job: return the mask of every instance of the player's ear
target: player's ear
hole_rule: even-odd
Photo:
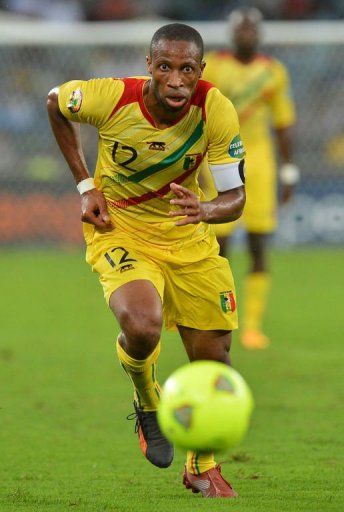
[[[200,67],[199,78],[201,78],[205,67],[206,65],[205,61],[202,60]]]
[[[146,60],[147,70],[149,74],[152,74],[152,60],[150,56],[146,56]]]

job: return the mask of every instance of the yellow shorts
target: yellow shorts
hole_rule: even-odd
[[[84,224],[84,232],[87,245],[86,260],[98,274],[103,287],[105,299],[109,302],[111,294],[123,284],[136,280],[149,280],[156,288],[161,298],[163,305],[165,327],[172,330],[177,325],[203,330],[232,330],[238,327],[235,291],[233,278],[227,259],[218,256],[218,244],[213,234],[198,242],[175,250],[166,249],[137,241],[116,229],[109,233],[101,234],[93,226]]]
[[[237,221],[230,223],[212,225],[216,236],[223,237],[230,235],[237,227],[244,227],[246,231],[259,234],[265,234],[273,232],[276,228],[277,223],[276,206],[276,175],[274,158],[270,147],[259,145],[247,150],[247,157],[245,163],[245,169],[246,181],[245,185],[246,193],[246,203],[242,217]],[[207,199],[211,199],[217,196],[210,172],[207,168],[203,168],[201,172],[204,173],[204,186]]]

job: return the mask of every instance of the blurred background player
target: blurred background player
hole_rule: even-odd
[[[243,141],[246,148],[245,168],[247,199],[243,220],[247,235],[247,243],[251,264],[245,283],[244,290],[243,318],[241,332],[241,342],[247,349],[263,349],[269,344],[269,339],[262,331],[262,322],[270,287],[270,278],[266,252],[268,237],[276,228],[276,167],[274,142],[271,127],[273,129],[280,162],[281,204],[288,202],[293,194],[294,186],[299,181],[299,170],[292,162],[292,145],[290,129],[295,121],[295,109],[290,93],[288,72],[283,64],[277,60],[259,52],[261,12],[254,8],[233,11],[229,18],[229,26],[234,51],[224,50],[211,52],[205,57],[206,67],[203,76],[221,90],[234,104],[239,116]],[[228,248],[229,238],[237,223],[219,225],[215,227],[221,249],[221,254],[225,255]],[[216,193],[212,184],[210,174],[204,169],[203,179],[207,194],[212,198]]]

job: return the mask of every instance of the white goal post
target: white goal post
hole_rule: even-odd
[[[98,45],[108,45],[143,46],[148,44],[154,32],[162,25],[171,22],[165,19],[148,21],[98,22],[61,23],[40,21],[18,21],[12,22],[8,19],[4,20],[0,20],[0,45],[41,45],[45,44],[58,45],[68,44],[73,45],[87,44]],[[315,21],[297,22],[263,22],[264,44],[344,44],[344,22],[338,21]],[[228,37],[228,27],[225,22],[209,21],[210,22],[184,22],[191,25],[200,32],[206,45],[221,45],[226,44]]]

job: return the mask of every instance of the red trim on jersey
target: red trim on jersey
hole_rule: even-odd
[[[145,83],[147,79],[139,79],[130,77],[128,78],[119,79],[115,78],[114,80],[121,80],[124,84],[124,89],[121,97],[117,104],[111,113],[110,118],[121,108],[126,105],[137,102],[139,97],[138,92],[138,86]]]
[[[143,88],[144,84],[143,82],[142,87],[137,87],[137,99],[139,103],[141,111],[144,116],[148,121],[148,122],[156,128],[156,126],[155,122],[153,118],[147,109],[144,102],[143,95]]]
[[[194,105],[201,108],[202,110],[202,118],[205,122],[206,116],[205,107],[206,99],[208,91],[214,87],[215,86],[211,83],[207,81],[203,80],[199,80],[195,92],[192,97],[191,100],[191,105]]]
[[[196,87],[195,91],[190,101],[182,112],[180,116],[176,118],[176,120],[171,123],[171,127],[176,124],[189,112],[191,105],[194,105],[202,108],[202,117],[205,121],[205,103],[207,94],[210,89],[214,87],[214,85],[204,80],[199,80]],[[148,111],[144,103],[143,98],[143,93],[142,89],[138,96],[139,101],[142,112],[147,120],[155,127],[156,127],[154,120]]]
[[[128,77],[129,78],[118,79],[123,81],[124,85],[124,89],[121,97],[111,113],[110,118],[121,108],[126,105],[133,103],[138,102],[142,113],[149,123],[155,127],[156,127],[155,121],[147,109],[143,99],[143,88],[148,79],[143,79]],[[188,112],[192,104],[202,109],[202,117],[205,121],[205,103],[207,94],[210,89],[214,87],[214,85],[204,80],[199,80],[194,93],[186,108],[176,120],[170,125],[172,126],[178,123]],[[116,77],[114,80],[118,80]]]
[[[204,157],[204,153],[201,159],[197,161],[197,164],[185,172],[156,191],[150,191],[140,196],[133,197],[117,201],[107,200],[110,205],[123,209],[125,209],[133,205],[137,205],[141,203],[157,197],[161,198],[165,196],[170,190],[170,184],[175,183],[179,184],[183,182],[190,174],[192,174],[202,161]]]

